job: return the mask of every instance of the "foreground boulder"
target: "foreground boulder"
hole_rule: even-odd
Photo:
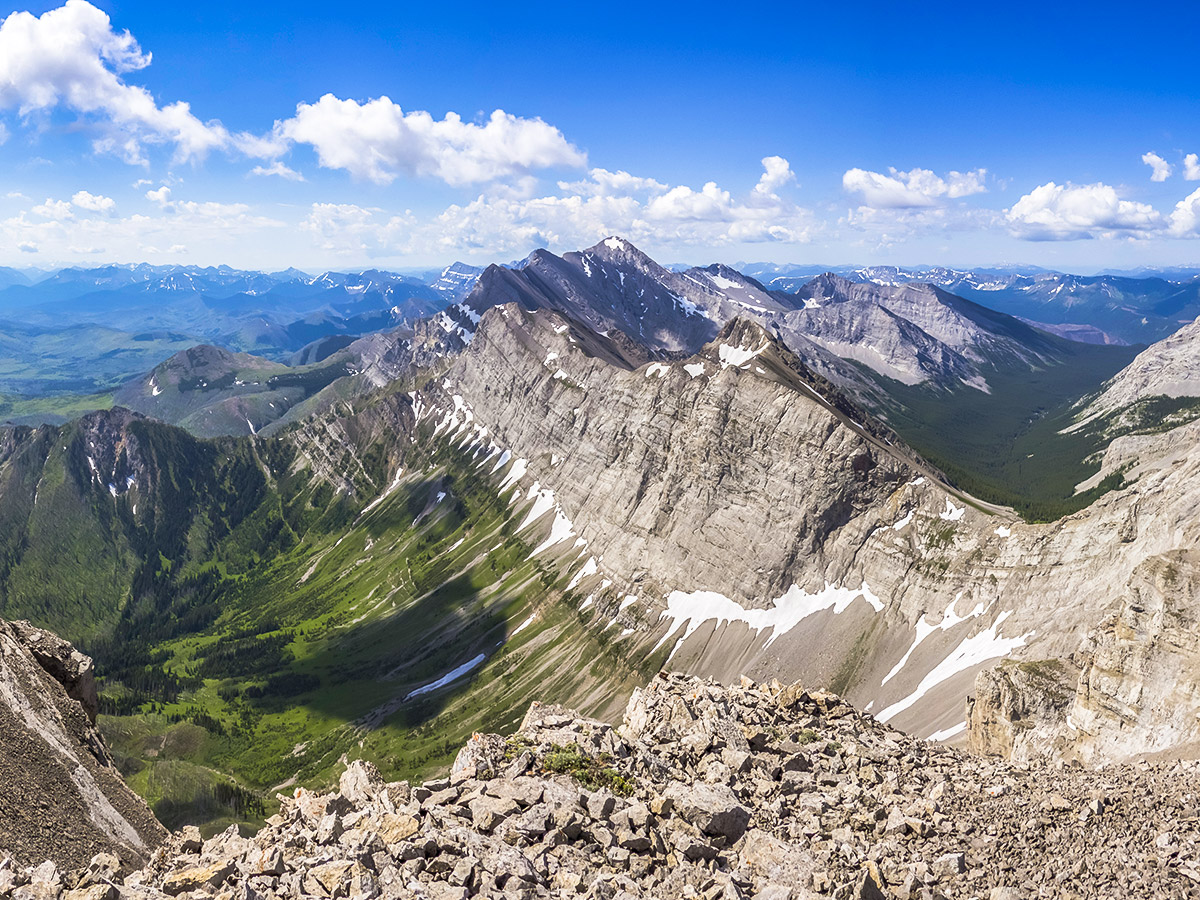
[[[13,879],[12,868],[53,860],[50,870],[43,871],[49,885],[59,884],[57,870],[84,869],[99,853],[125,869],[142,865],[167,835],[148,807],[123,782],[95,726],[98,703],[91,659],[54,635],[25,623],[0,621],[0,855],[11,857],[0,865],[0,888]]]
[[[248,900],[309,897],[354,900],[497,898],[681,898],[781,900],[891,898],[1184,898],[1200,893],[1200,769],[1190,763],[1132,765],[1092,772],[1070,767],[1038,768],[973,757],[894,732],[827,692],[745,682],[737,687],[662,674],[632,698],[620,729],[560,707],[534,704],[516,735],[474,735],[447,777],[420,785],[385,783],[371,763],[351,762],[335,792],[320,795],[298,788],[253,840],[231,830],[204,841],[195,829],[185,829],[143,869],[94,889],[103,900],[159,900],[170,896]],[[0,888],[26,899],[85,900],[86,877],[72,893],[40,871],[0,866]]]

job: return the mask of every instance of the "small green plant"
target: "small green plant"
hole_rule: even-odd
[[[617,795],[630,795],[633,790],[633,784],[617,771],[606,764],[612,760],[606,753],[596,757],[588,756],[576,745],[566,747],[554,744],[550,751],[545,754],[541,761],[541,770],[551,773],[569,775],[589,789],[607,788]]]
[[[505,742],[504,761],[511,762],[515,760],[525,751],[531,747],[531,741],[523,735],[514,735],[507,737]]]
[[[811,728],[805,728],[800,731],[797,737],[797,741],[799,744],[806,745],[815,742],[818,738],[817,732]]]

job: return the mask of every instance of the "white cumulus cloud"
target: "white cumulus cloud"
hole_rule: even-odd
[[[1172,166],[1164,159],[1154,152],[1150,151],[1142,155],[1141,161],[1152,168],[1151,182],[1162,182],[1168,179],[1172,173]]]
[[[276,160],[268,166],[258,165],[251,170],[250,174],[256,176],[276,176],[287,180],[301,182],[305,181],[304,176],[299,172],[292,169],[280,161]]]
[[[788,160],[779,156],[767,156],[761,161],[765,171],[754,189],[757,193],[765,195],[772,195],[785,185],[795,180],[795,176],[790,167]]]
[[[111,198],[105,196],[92,194],[87,191],[82,190],[75,193],[71,199],[71,203],[78,208],[91,211],[109,213],[115,209],[115,201]]]
[[[138,214],[126,216],[76,216],[71,213],[73,206],[65,201],[49,201],[25,213],[0,220],[0,245],[32,248],[24,252],[39,252],[53,258],[107,254],[120,258],[144,259],[162,254],[161,247],[171,247],[170,253],[179,253],[178,247],[187,247],[210,258],[227,259],[233,254],[246,251],[245,263],[251,261],[261,242],[268,241],[272,233],[281,234],[286,223],[259,214],[245,204],[185,200],[171,202],[153,215]]]
[[[1168,229],[1170,234],[1176,237],[1195,237],[1200,236],[1200,188],[1178,203],[1168,218]]]
[[[1184,169],[1183,176],[1185,180],[1192,181],[1200,180],[1200,157],[1196,153],[1186,154],[1184,161]]]
[[[48,198],[44,203],[34,206],[31,211],[36,215],[46,219],[60,221],[74,217],[70,202]]]
[[[654,179],[636,176],[622,170],[614,172],[601,168],[594,168],[588,171],[586,179],[574,182],[559,181],[558,186],[560,190],[570,194],[598,197],[621,196],[643,191],[662,192],[669,190],[670,186]]]
[[[1058,184],[1049,182],[1024,195],[1007,211],[1006,216],[1011,231],[1017,236],[1033,240],[1064,240],[1135,235],[1152,231],[1162,226],[1162,216],[1150,205],[1120,198],[1114,187],[1101,183],[1086,185]]]
[[[354,176],[378,183],[389,183],[401,174],[434,177],[456,186],[479,183],[555,167],[581,167],[587,162],[584,153],[569,143],[558,129],[539,119],[520,118],[496,109],[483,124],[467,122],[451,111],[440,121],[424,110],[406,112],[386,95],[363,103],[326,94],[313,104],[299,103],[295,117],[276,124],[276,134],[289,141],[313,146],[323,167],[346,170]]]
[[[161,107],[144,87],[127,84],[122,75],[148,67],[151,58],[127,31],[115,32],[107,14],[84,0],[71,0],[39,17],[27,12],[13,12],[0,25],[0,109],[15,109],[23,117],[64,107],[95,123],[101,134],[93,142],[98,150],[117,153],[130,162],[143,162],[142,143],[172,143],[180,160],[198,159],[229,142],[229,135],[219,123],[204,123],[192,114],[188,103],[180,101]]]
[[[981,168],[966,172],[951,171],[942,177],[927,169],[917,168],[904,172],[892,167],[887,175],[854,167],[843,174],[843,188],[847,193],[859,195],[864,206],[882,209],[898,209],[932,207],[947,199],[954,199],[985,192],[987,169]]]
[[[587,246],[606,235],[619,233],[648,248],[706,247],[771,241],[799,243],[810,240],[816,226],[812,213],[776,196],[752,189],[742,198],[710,181],[698,189],[684,185],[670,186],[654,179],[601,169],[591,169],[586,180],[558,183],[559,193],[528,195],[499,185],[491,186],[470,203],[452,205],[430,219],[418,219],[409,212],[399,215],[350,204],[316,203],[302,224],[319,248],[349,256],[411,254],[431,257],[472,252],[521,254],[542,246],[563,250]],[[764,163],[765,177],[780,173],[783,167]]]

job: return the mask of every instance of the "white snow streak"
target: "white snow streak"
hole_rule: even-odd
[[[928,624],[924,615],[919,618],[916,624],[916,638],[902,658],[882,680],[881,686],[885,684],[901,671],[906,664],[917,647],[929,636],[938,630],[947,631],[954,626],[983,614],[985,610],[981,601],[974,609],[965,616],[960,617],[955,612],[955,606],[961,595],[961,591],[951,602],[943,614],[941,620],[938,624]]]
[[[1024,645],[1032,632],[1012,638],[1004,638],[999,635],[999,626],[1011,615],[1011,611],[1006,611],[999,616],[992,626],[964,640],[940,663],[926,675],[911,694],[883,710],[876,718],[883,723],[908,709],[939,684],[960,673],[988,660],[1007,656],[1013,650]]]
[[[511,468],[498,487],[498,493],[502,495],[506,492],[508,488],[514,486],[523,478],[527,471],[528,463],[526,459],[522,458],[517,458],[513,463]]]
[[[519,633],[532,624],[536,615],[531,613],[527,619],[521,624],[515,628],[509,636],[509,639],[515,638]]]
[[[539,482],[534,482],[525,498],[534,500],[535,502],[521,525],[517,528],[517,532],[523,531],[544,514],[555,508],[555,499],[553,490],[549,488],[541,489]]]
[[[966,730],[967,724],[965,721],[953,726],[933,733],[926,739],[930,741],[945,741],[961,733]]]
[[[578,571],[568,584],[567,590],[573,590],[581,583],[583,579],[595,574],[598,572],[598,565],[594,557],[589,557],[582,568]]]
[[[676,630],[681,623],[687,623],[676,649],[705,622],[715,620],[720,625],[737,621],[742,622],[760,634],[768,628],[773,632],[764,647],[769,647],[774,641],[794,628],[804,619],[820,611],[830,609],[839,615],[856,599],[863,599],[877,612],[882,611],[883,604],[864,581],[859,589],[848,589],[827,583],[823,589],[813,594],[808,593],[794,584],[767,609],[748,609],[719,593],[710,591],[671,592],[666,609],[659,619],[670,619],[672,623],[651,652],[657,651]]]
[[[404,699],[406,701],[420,695],[427,694],[451,683],[479,666],[485,659],[485,654],[480,654],[469,661],[453,669],[435,681],[411,691]]]
[[[555,507],[555,518],[549,536],[531,552],[529,559],[539,554],[550,547],[568,539],[574,536],[573,524],[559,508]]]
[[[762,353],[767,348],[766,344],[756,349],[749,349],[741,347],[734,347],[727,344],[721,344],[718,349],[719,359],[723,369],[732,366],[744,366],[752,359]]]

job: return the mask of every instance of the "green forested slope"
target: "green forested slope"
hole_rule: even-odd
[[[316,419],[277,438],[200,441],[179,430],[115,410],[62,427],[12,432],[0,467],[1,615],[53,626],[95,656],[103,682],[103,728],[126,775],[168,825],[205,820],[211,828],[268,815],[273,787],[328,781],[339,757],[349,750],[374,761],[391,777],[418,775],[444,764],[473,730],[509,731],[532,699],[567,699],[604,712],[648,673],[630,671],[562,589],[565,580],[549,562],[528,558],[536,527],[517,533],[526,509],[496,496],[499,473],[415,424],[405,394],[381,394],[354,413]],[[444,688],[404,698],[481,655],[479,666]],[[123,485],[132,475],[131,487],[112,495],[109,472]]]

